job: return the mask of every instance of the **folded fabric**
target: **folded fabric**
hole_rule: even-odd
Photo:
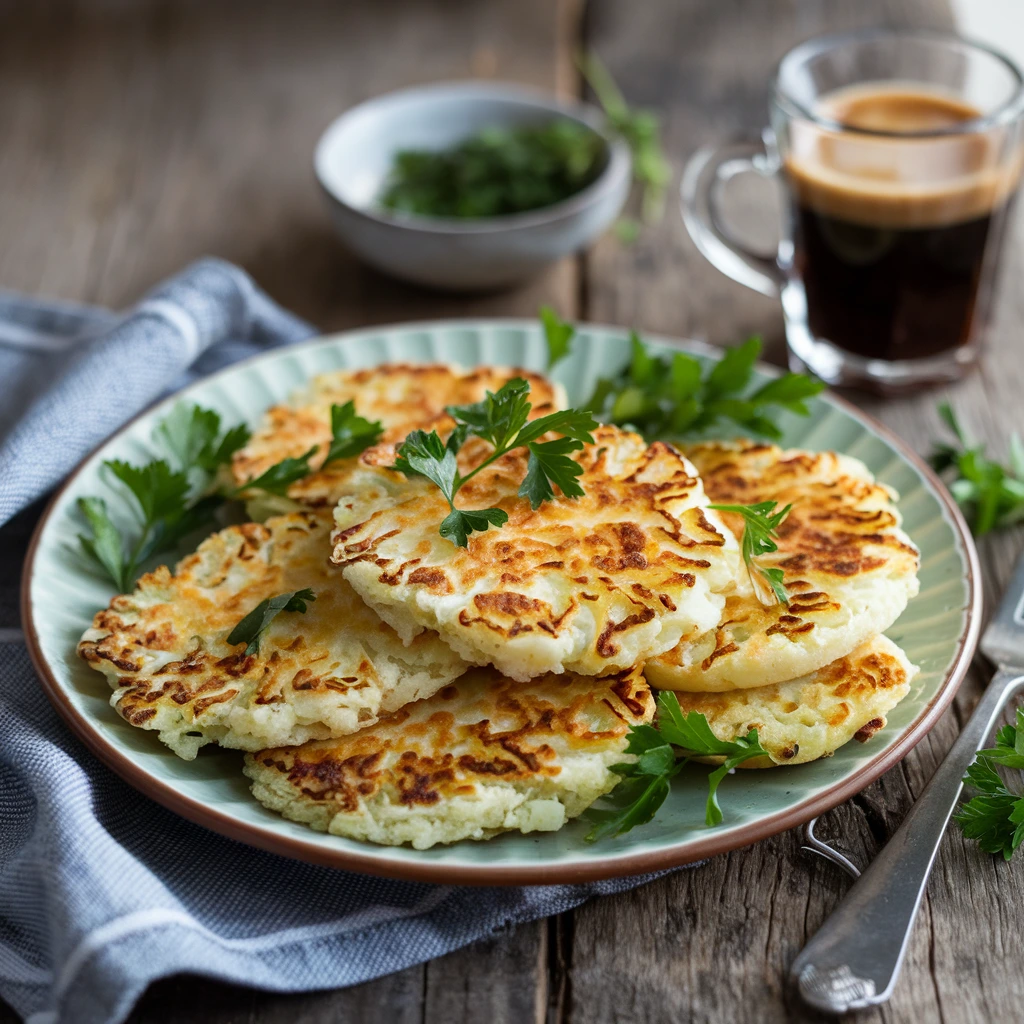
[[[564,911],[592,896],[634,887],[647,877],[576,886],[476,889],[385,880],[306,865],[246,847],[184,821],[131,790],[88,753],[63,726],[37,684],[16,620],[16,571],[39,506],[29,507],[111,431],[166,391],[238,358],[310,336],[312,328],[274,305],[238,267],[206,259],[162,285],[132,311],[121,314],[0,295],[0,408],[20,410],[15,423],[0,421],[0,524],[0,567],[12,567],[0,576],[0,933],[0,995],[32,1024],[107,1024],[124,1020],[150,981],[173,973],[189,972],[278,991],[312,990],[357,984],[459,948],[504,926]]]

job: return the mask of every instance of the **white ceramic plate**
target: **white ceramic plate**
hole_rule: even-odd
[[[977,643],[981,601],[976,552],[960,514],[924,463],[887,430],[833,395],[813,400],[811,417],[784,416],[785,445],[843,451],[864,461],[879,479],[899,490],[905,527],[922,552],[921,592],[889,633],[922,669],[908,697],[891,713],[887,726],[866,743],[848,743],[831,758],[805,765],[732,775],[722,786],[723,824],[709,830],[703,823],[707,768],[693,766],[680,775],[655,821],[622,837],[593,844],[584,842],[585,825],[576,821],[557,833],[503,836],[485,843],[467,841],[426,851],[369,845],[312,831],[264,809],[250,796],[238,752],[207,747],[192,763],[180,760],[151,733],[130,727],[110,708],[107,681],[75,657],[75,644],[93,616],[112,596],[111,587],[85,561],[75,539],[81,527],[74,503],[80,496],[105,493],[98,472],[103,460],[117,457],[139,462],[155,456],[152,427],[181,398],[218,410],[227,422],[257,423],[266,406],[280,401],[315,373],[397,360],[503,364],[543,370],[547,358],[544,340],[536,321],[439,321],[349,332],[269,353],[216,374],[158,405],[123,428],[77,468],[44,515],[30,549],[23,593],[23,613],[30,649],[45,690],[74,730],[100,758],[137,788],[183,816],[242,841],[300,859],[375,874],[462,884],[512,884],[572,882],[662,869],[737,848],[803,822],[852,796],[900,759],[930,729],[958,687]],[[597,377],[618,368],[629,356],[623,329],[582,326],[571,357],[555,369],[573,402],[587,398]],[[694,343],[675,342],[700,356],[709,350]],[[673,345],[665,339],[646,339],[654,345]]]

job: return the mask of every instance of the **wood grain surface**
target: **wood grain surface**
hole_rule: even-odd
[[[698,145],[739,135],[756,136],[764,119],[767,83],[773,63],[795,42],[829,30],[878,23],[950,26],[950,14],[941,0],[648,0],[628,4],[618,0],[378,0],[368,3],[268,0],[86,0],[27,4],[0,2],[0,287],[122,307],[191,259],[210,252],[243,264],[270,294],[325,329],[446,315],[531,315],[542,301],[552,302],[566,315],[724,343],[760,331],[778,358],[783,343],[779,306],[734,284],[707,265],[687,239],[671,191],[666,217],[630,247],[606,237],[585,257],[567,261],[518,291],[470,298],[434,294],[387,280],[355,262],[337,242],[311,174],[310,155],[319,132],[340,110],[373,94],[416,82],[477,76],[513,79],[574,95],[584,91],[571,57],[583,45],[602,54],[630,99],[664,113],[666,146],[676,173]],[[131,1017],[132,1024],[308,1024],[377,1021],[399,1024],[811,1021],[782,988],[786,967],[847,886],[843,875],[800,851],[800,835],[788,833],[552,920],[529,924],[429,963],[346,991],[290,996],[271,995],[186,976],[155,984]],[[889,1006],[858,1021],[958,1023],[1019,1020],[1020,971],[1024,945],[1015,910],[1024,903],[1024,865],[998,863],[950,832],[942,848],[895,997]],[[1001,452],[1011,429],[1024,429],[1022,340],[1024,232],[1018,222],[1011,236],[991,350],[982,371],[947,392],[968,428]],[[973,672],[951,712],[903,763],[823,821],[820,830],[862,864],[878,850],[930,776],[980,692],[984,674]],[[856,399],[925,452],[939,431],[935,391],[897,402]],[[1023,540],[1015,530],[981,544],[987,601],[996,601]],[[17,1019],[0,1003],[0,1024]]]

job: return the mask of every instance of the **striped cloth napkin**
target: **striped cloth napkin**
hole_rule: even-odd
[[[110,1024],[124,1020],[150,981],[184,971],[279,992],[351,986],[446,953],[513,924],[561,912],[595,895],[634,887],[646,877],[575,886],[475,889],[384,880],[306,865],[246,847],[184,821],[130,789],[87,752],[62,725],[36,682],[16,617],[19,566],[43,496],[110,432],[162,394],[244,356],[310,336],[312,328],[273,304],[241,270],[222,261],[201,260],[164,284],[126,314],[0,295],[0,525],[0,624],[0,995],[31,1024]]]

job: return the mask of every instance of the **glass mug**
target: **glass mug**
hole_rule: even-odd
[[[782,301],[791,367],[814,373],[828,382],[895,394],[923,383],[957,380],[978,358],[991,313],[994,274],[1007,216],[1021,173],[1022,75],[1014,64],[998,53],[950,35],[921,31],[874,30],[816,39],[794,48],[780,62],[772,87],[769,124],[761,144],[734,144],[697,153],[687,166],[682,183],[683,218],[694,242],[710,263],[739,282]],[[721,212],[729,180],[750,172],[781,181],[785,198],[777,252],[768,256],[749,250],[726,226]]]

